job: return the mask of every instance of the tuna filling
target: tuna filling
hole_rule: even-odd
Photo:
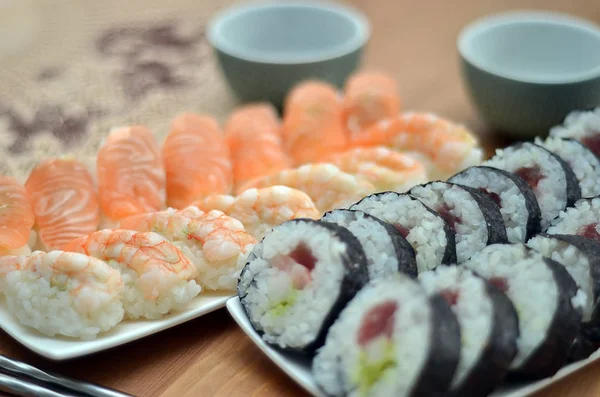
[[[501,277],[493,277],[489,279],[488,280],[489,284],[493,285],[495,287],[501,291],[505,293],[508,289],[508,283],[506,279]]]
[[[600,157],[600,131],[598,131],[595,135],[582,138],[581,142],[590,150],[595,154]]]
[[[481,191],[489,196],[497,205],[501,207],[501,200],[499,195],[484,188],[480,188],[480,192]]]
[[[461,219],[451,214],[450,209],[447,205],[443,205],[438,208],[436,212],[445,219],[454,231],[456,231],[456,225],[461,223]]]
[[[595,240],[600,241],[600,233],[598,233],[597,228],[597,223],[593,223],[584,226],[580,228],[577,232],[578,235],[584,237]]]
[[[519,169],[515,171],[515,174],[523,179],[532,189],[536,189],[539,183],[544,177],[539,168],[535,166],[533,167],[524,167]]]

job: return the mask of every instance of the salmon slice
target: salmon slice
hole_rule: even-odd
[[[324,156],[343,151],[346,147],[347,143],[346,133],[342,123],[342,105],[341,98],[334,87],[322,82],[308,81],[295,86],[286,99],[282,132],[284,148],[291,157],[296,165],[319,161]]]
[[[390,76],[384,73],[375,71],[365,71],[354,74],[350,77],[345,85],[344,108],[344,125],[348,130],[350,136],[356,136],[379,121],[388,118],[395,116],[401,111],[401,99],[397,87],[397,82]]]
[[[98,229],[100,213],[98,196],[92,176],[85,165],[74,159],[50,159],[39,164],[31,173],[25,185],[33,210],[38,231],[39,240],[46,250],[62,250],[69,241],[92,233]]]
[[[167,181],[167,204],[171,207],[178,209],[184,208],[196,200],[212,194],[228,194],[233,188],[233,173],[228,145],[216,120],[209,116],[186,113],[179,115],[173,120],[171,130],[164,143],[162,151]]]
[[[29,202],[25,188],[17,182],[14,178],[0,174],[0,256],[3,252],[18,249],[27,245],[35,220],[34,215]]]
[[[230,149],[233,165],[234,184],[238,186],[252,179],[273,174],[290,166],[291,162],[283,148],[280,132],[281,126],[275,110],[272,105],[265,103],[253,103],[239,108],[231,114],[225,126],[225,135]]]
[[[97,170],[100,206],[105,216],[114,221],[128,216],[160,210],[164,208],[165,194],[165,174],[160,153],[160,148],[150,130],[140,125],[117,129],[110,133],[105,143],[98,153],[97,162]]]

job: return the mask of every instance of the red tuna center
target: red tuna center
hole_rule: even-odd
[[[581,142],[590,150],[595,154],[600,157],[600,131],[597,131],[595,135],[583,138],[582,138]]]
[[[397,303],[393,301],[386,301],[372,308],[364,317],[358,335],[358,344],[363,346],[381,335],[391,340],[393,333],[395,317],[394,315],[397,309]]]
[[[453,306],[457,304],[458,299],[459,295],[457,291],[449,290],[444,290],[440,292],[440,294],[447,302],[450,306]]]
[[[312,271],[316,264],[316,258],[313,254],[309,247],[305,243],[300,243],[293,251],[289,253],[289,257],[293,259],[297,263],[303,266],[310,271]]]
[[[498,289],[503,292],[506,292],[508,289],[508,283],[506,279],[501,277],[493,277],[488,280],[489,283]]]
[[[450,212],[450,208],[446,205],[445,204],[443,205],[437,209],[437,213],[445,219],[453,230],[456,231],[456,224],[460,224],[461,223],[461,219],[460,218],[455,216]]]
[[[591,223],[593,224],[589,224],[582,227],[577,231],[577,235],[585,237],[591,239],[595,240],[600,241],[600,235],[597,230],[597,223]]]
[[[484,188],[480,188],[479,190],[486,194],[499,206],[501,206],[501,200],[499,195]]]
[[[398,224],[395,224],[393,225],[404,238],[408,238],[407,237],[410,231],[409,229],[403,226]]]
[[[523,167],[518,169],[514,173],[523,179],[532,189],[536,189],[539,183],[544,177],[539,168],[540,167]]]

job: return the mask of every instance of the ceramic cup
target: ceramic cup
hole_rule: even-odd
[[[354,9],[337,4],[317,2],[278,2],[244,4],[228,9],[214,17],[208,28],[208,39],[214,49],[220,67],[232,91],[243,101],[269,101],[280,109],[286,95],[293,86],[302,80],[313,79],[323,80],[341,88],[346,79],[359,65],[363,50],[370,36],[370,27],[365,17]]]
[[[518,139],[527,139],[537,135],[545,136],[551,127],[562,122],[566,115],[573,110],[589,108],[600,104],[600,28],[592,23],[567,15],[545,12],[515,12],[492,16],[478,20],[464,28],[458,38],[458,47],[465,84],[474,105],[484,119],[491,128]]]

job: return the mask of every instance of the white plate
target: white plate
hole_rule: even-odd
[[[229,293],[202,293],[192,300],[185,311],[172,313],[158,320],[149,320],[123,321],[107,332],[100,334],[95,340],[84,340],[59,337],[48,337],[31,328],[22,325],[8,310],[2,299],[0,303],[0,327],[20,343],[29,349],[47,358],[54,360],[64,360],[79,357],[115,347],[164,330],[183,323],[224,307],[227,300],[233,296]]]
[[[310,370],[309,362],[296,359],[269,346],[262,339],[254,330],[237,296],[227,301],[227,308],[234,319],[242,329],[259,348],[277,365],[289,376],[293,379],[308,392],[315,396],[323,396],[315,383]],[[515,384],[504,385],[487,397],[526,397],[550,385],[599,359],[600,359],[600,349],[587,359],[567,366],[563,368],[551,378],[538,381]]]

